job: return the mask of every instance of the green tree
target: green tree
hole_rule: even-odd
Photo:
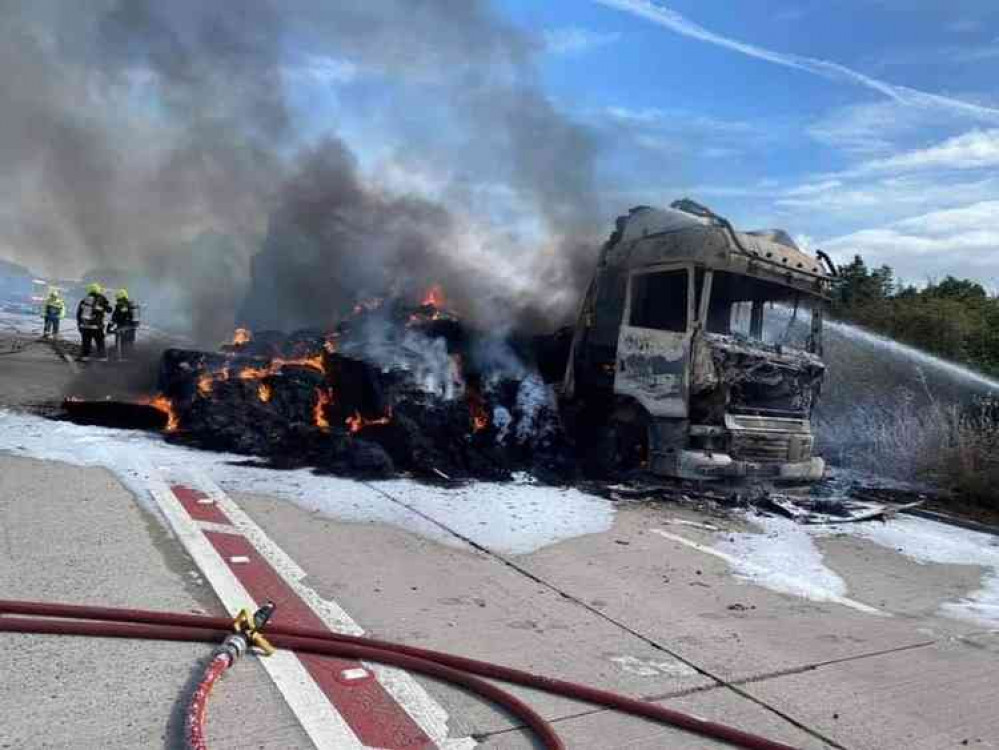
[[[999,298],[992,296],[977,282],[948,275],[943,280],[931,283],[922,289],[897,282],[892,269],[887,264],[871,270],[860,255],[855,255],[852,261],[842,266],[832,292],[832,311],[835,316],[952,360],[959,361],[986,372],[999,374]]]

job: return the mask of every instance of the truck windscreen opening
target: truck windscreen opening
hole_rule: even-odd
[[[716,270],[714,275],[706,324],[707,331],[765,343],[812,351],[818,350],[819,318],[813,316],[814,299],[793,289],[751,277]]]
[[[688,272],[684,270],[643,273],[634,275],[631,280],[630,325],[634,327],[677,332],[686,332],[688,323],[687,317],[688,305]]]

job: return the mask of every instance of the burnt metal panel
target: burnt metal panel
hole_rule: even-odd
[[[687,413],[687,396],[689,385],[687,369],[690,345],[689,334],[638,328],[622,327],[618,349],[614,388],[616,394],[634,398],[654,417],[685,417]]]

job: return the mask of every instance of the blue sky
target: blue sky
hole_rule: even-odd
[[[637,203],[661,204],[687,194],[744,226],[782,226],[814,246],[825,247],[843,259],[858,251],[873,263],[889,263],[906,279],[917,283],[949,273],[975,277],[993,288],[999,287],[999,7],[993,0],[797,0],[718,2],[683,0],[655,4],[642,0],[495,0],[496,9],[544,43],[541,67],[546,93],[568,114],[596,130],[606,148],[600,162],[601,188],[610,204],[622,210]]]
[[[410,0],[262,0],[253,7],[281,7],[277,30],[213,4],[182,0],[156,6],[162,22],[194,53],[193,77],[171,76],[161,54],[162,30],[135,38],[109,68],[98,14],[82,6],[80,21],[59,0],[39,1],[24,7],[8,39],[4,81],[10,115],[2,123],[12,145],[5,147],[0,230],[1,254],[75,271],[131,245],[139,258],[143,247],[210,228],[246,237],[247,254],[266,225],[273,189],[304,146],[337,135],[358,159],[368,186],[442,200],[456,219],[468,264],[486,264],[516,288],[578,233],[609,234],[615,216],[638,204],[664,205],[688,195],[746,228],[778,227],[843,261],[860,252],[872,264],[889,263],[903,279],[917,284],[949,274],[972,277],[999,291],[999,3],[993,0]],[[46,120],[100,137],[113,161],[91,152],[93,177],[110,174],[105,194],[64,184],[73,174],[49,173],[40,164],[74,165],[47,139]],[[230,148],[208,160],[180,160],[186,182],[178,179],[176,155],[200,140],[203,121],[225,120]],[[248,58],[235,64],[226,45],[204,44],[220,24],[242,39]],[[590,189],[588,162],[577,154],[595,153],[596,197]],[[168,183],[199,187],[162,196],[164,169]],[[290,136],[268,131],[287,111]],[[287,85],[268,85],[257,69],[285,77]],[[266,160],[244,145],[262,143]],[[52,200],[66,200],[66,210],[52,211]]]

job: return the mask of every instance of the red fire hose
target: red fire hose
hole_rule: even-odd
[[[212,658],[192,696],[189,706],[186,724],[186,731],[190,750],[207,750],[204,726],[208,698],[215,683],[233,663],[227,655],[219,654]]]
[[[297,652],[383,663],[419,673],[464,687],[500,705],[531,729],[547,750],[566,750],[565,745],[551,727],[541,716],[515,696],[479,678],[443,665],[409,656],[353,644],[290,636],[273,637],[269,630],[269,637],[275,644]],[[232,621],[222,620],[224,629],[216,630],[201,624],[196,627],[141,623],[125,620],[98,622],[34,619],[0,616],[0,631],[60,635],[74,635],[154,640],[218,642],[232,634]],[[213,684],[230,664],[216,665],[217,656],[211,662],[196,690],[187,712],[187,735],[189,750],[205,750],[203,725],[207,698]],[[7,610],[5,601],[0,607],[0,614]],[[68,615],[76,619],[81,615]]]
[[[371,639],[272,623],[266,627],[267,637],[275,646],[295,651],[388,664],[461,685],[504,706],[534,731],[547,748],[564,748],[562,742],[544,720],[518,699],[474,675],[521,685],[657,721],[750,750],[795,750],[790,746],[658,705],[586,686],[458,656]],[[233,631],[231,619],[140,610],[0,600],[0,631],[188,641],[219,642]],[[2,616],[11,614],[70,619],[59,621]]]

